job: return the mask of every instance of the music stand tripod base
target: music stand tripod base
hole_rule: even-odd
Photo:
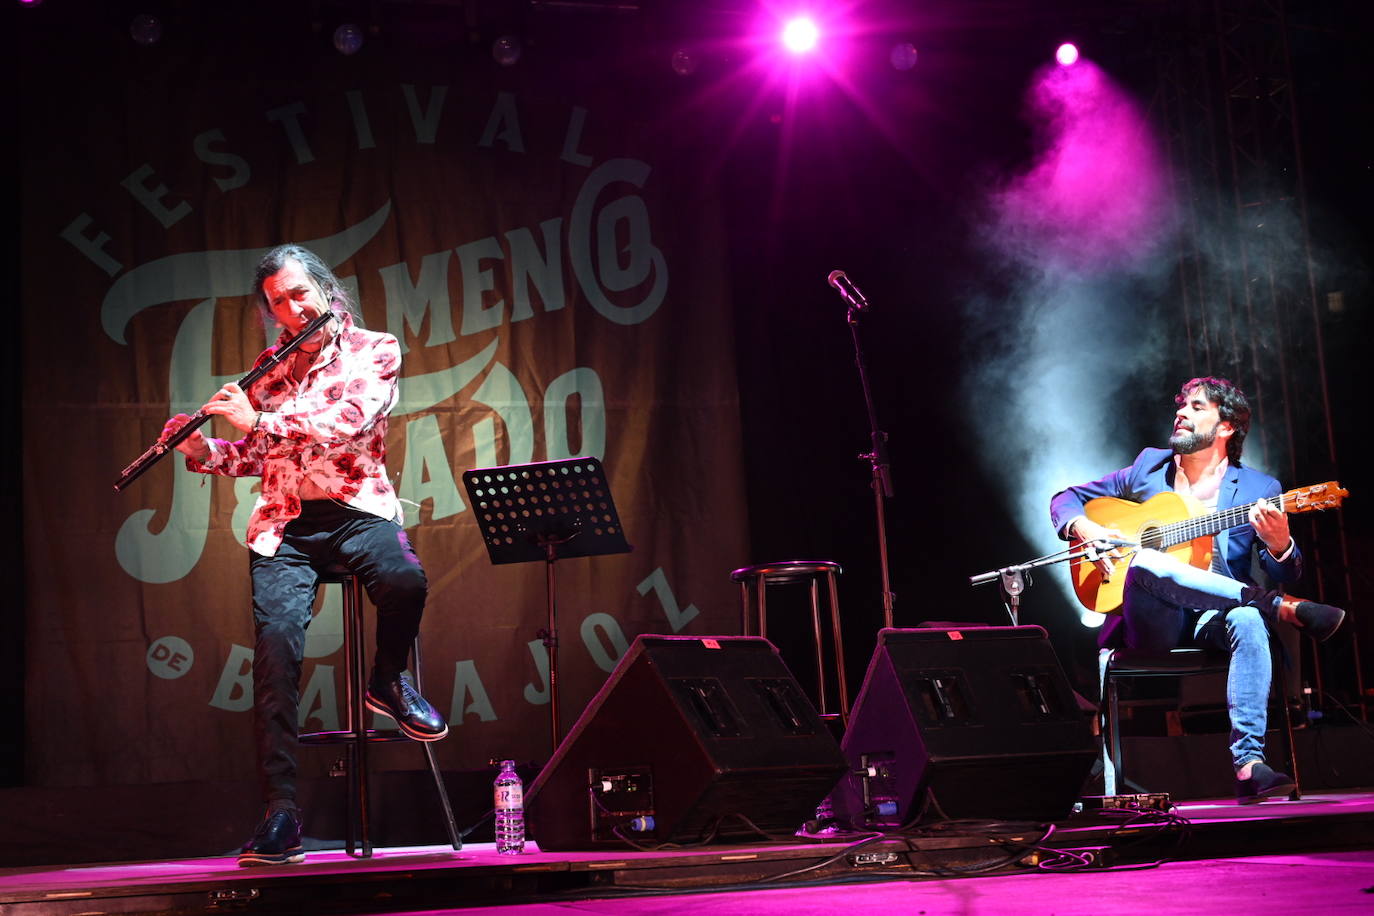
[[[493,566],[540,560],[546,563],[547,627],[541,635],[548,653],[552,754],[561,740],[557,677],[556,587],[555,564],[557,560],[629,552],[604,469],[597,457],[583,457],[528,464],[466,470],[462,479]]]

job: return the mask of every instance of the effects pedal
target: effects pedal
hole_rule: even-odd
[[[1075,813],[1119,809],[1169,811],[1173,809],[1170,793],[1139,793],[1105,796],[1086,796],[1075,807]]]

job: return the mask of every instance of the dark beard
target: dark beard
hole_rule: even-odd
[[[1191,454],[1210,447],[1216,438],[1216,431],[1215,427],[1206,434],[1200,434],[1195,431],[1181,430],[1175,432],[1168,442],[1174,453],[1178,455]]]

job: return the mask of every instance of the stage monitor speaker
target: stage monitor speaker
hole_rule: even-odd
[[[1035,626],[1002,627],[882,629],[841,746],[851,769],[832,798],[837,816],[858,827],[895,828],[911,822],[950,818],[1050,821],[1069,815],[1096,758],[1095,738],[1043,629]]]
[[[688,843],[761,836],[750,824],[772,835],[790,835],[810,817],[847,769],[841,750],[770,642],[758,637],[638,636],[529,789],[527,809],[531,836],[543,850],[587,849],[632,844]]]

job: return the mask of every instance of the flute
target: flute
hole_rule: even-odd
[[[201,408],[175,433],[164,440],[160,439],[124,469],[114,486],[116,492],[121,491],[144,473],[166,454],[212,417]],[[331,309],[326,311],[314,319],[294,337],[283,345],[266,360],[252,369],[237,383],[245,392],[260,379],[303,343],[326,326],[335,317]]]

